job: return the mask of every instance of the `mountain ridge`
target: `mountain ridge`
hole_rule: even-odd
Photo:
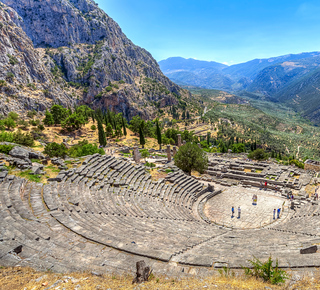
[[[16,26],[21,28],[33,44],[32,50],[39,55],[38,62],[43,64],[47,74],[51,80],[49,90],[54,87],[61,91],[61,95],[65,95],[71,104],[85,104],[95,108],[100,108],[105,111],[108,109],[121,112],[128,120],[137,114],[146,119],[156,117],[160,108],[179,104],[181,100],[188,101],[191,95],[163,75],[158,64],[149,52],[132,43],[125,35],[117,23],[102,10],[92,0],[52,0],[48,1],[32,0],[1,0],[3,11],[10,8],[12,19]],[[4,59],[0,66],[5,74],[9,73],[8,59]],[[48,108],[48,103],[43,102],[45,96],[41,94],[38,101],[42,108]],[[35,85],[43,90],[47,90],[40,79]],[[52,102],[57,102],[60,94],[58,92]],[[3,75],[0,79],[6,79]],[[2,89],[2,95],[6,95]]]

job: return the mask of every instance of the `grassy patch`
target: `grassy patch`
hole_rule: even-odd
[[[33,182],[35,182],[39,183],[41,181],[41,177],[37,176],[39,175],[34,175],[30,173],[33,171],[29,170],[25,170],[27,171],[23,171],[17,174],[19,176],[27,179]]]
[[[54,173],[59,173],[61,170],[56,167],[52,165],[48,165],[50,166],[46,166],[45,169],[50,170]]]

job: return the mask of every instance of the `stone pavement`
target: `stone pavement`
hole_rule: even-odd
[[[209,200],[205,205],[204,212],[211,221],[224,226],[243,229],[258,228],[274,222],[273,217],[273,209],[281,208],[281,213],[283,208],[287,209],[288,202],[273,191],[267,191],[254,188],[245,188],[238,186],[240,187],[228,187],[223,190],[222,193]],[[253,205],[252,197],[255,193],[257,196],[257,204]],[[232,218],[231,209],[233,205],[235,209],[234,217]],[[238,220],[238,205],[241,209],[241,216]],[[283,214],[280,219],[284,218]]]

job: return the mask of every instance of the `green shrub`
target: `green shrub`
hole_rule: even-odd
[[[0,152],[6,154],[7,154],[16,146],[12,145],[7,145],[3,144],[2,146],[0,143]]]
[[[111,86],[107,86],[105,89],[106,92],[108,92],[112,91],[112,87]]]
[[[304,169],[304,163],[299,161],[295,159],[291,160],[290,159],[290,164],[294,164],[298,167]]]
[[[3,87],[7,86],[7,85],[6,81],[2,80],[0,80],[0,87]]]
[[[28,110],[27,115],[28,118],[32,118],[36,116],[37,114],[38,113],[34,110],[30,111],[29,112]]]
[[[28,87],[32,89],[32,90],[36,90],[37,89],[35,84],[33,83],[28,83],[27,86]]]
[[[29,147],[33,146],[34,144],[34,139],[32,135],[28,133],[22,133],[20,129],[18,131],[13,133],[13,143],[15,143]]]
[[[258,149],[252,152],[248,155],[248,158],[255,160],[264,160],[268,159],[268,154],[262,149]]]
[[[65,157],[63,156],[67,155],[67,149],[63,144],[59,144],[54,142],[52,143],[47,144],[43,152],[45,154],[49,156],[50,158],[55,157]]]
[[[144,164],[148,167],[152,167],[150,168],[156,167],[156,165],[154,163],[150,162],[151,163],[147,162]]]
[[[36,127],[41,131],[43,131],[45,128],[43,124],[40,124]]]
[[[92,125],[91,128],[91,130],[95,131],[96,130],[96,126],[94,125]]]
[[[90,155],[94,155],[92,154],[98,153],[101,155],[105,155],[105,152],[103,148],[97,148],[99,147],[95,144],[89,144],[87,140],[83,140],[83,141],[78,142],[78,144],[72,147],[68,150],[68,155],[72,157],[80,157]]]
[[[16,76],[11,72],[8,72],[6,76],[7,78],[12,79]]]
[[[9,54],[7,54],[7,55],[9,59],[9,63],[12,65],[14,65],[18,63],[18,60],[16,59],[17,58]]]
[[[246,267],[243,267],[244,271],[245,269],[245,274],[249,276],[253,276],[257,278],[262,278],[265,282],[269,282],[276,285],[279,284],[284,283],[286,279],[288,279],[287,273],[285,271],[278,268],[278,260],[276,260],[276,264],[275,267],[272,266],[273,262],[271,256],[270,256],[268,260],[264,263],[262,263],[259,259],[255,258],[253,259],[255,260],[249,260],[249,261],[253,267],[253,269],[252,270]]]
[[[19,113],[18,115],[17,113],[12,111],[12,112],[9,113],[7,117],[15,121],[17,121],[19,117]]]

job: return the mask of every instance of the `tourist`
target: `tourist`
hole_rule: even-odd
[[[281,209],[279,208],[278,207],[277,213],[277,217],[279,220],[280,216],[280,213]]]
[[[267,190],[267,181],[265,181],[265,190]]]
[[[232,208],[232,217],[231,215],[232,219],[234,216],[235,210],[233,205]]]
[[[278,189],[278,186],[276,184],[275,186],[275,190],[277,193]]]
[[[240,219],[241,213],[241,209],[239,205],[238,210],[238,219]]]
[[[261,180],[260,183],[260,191],[263,187],[263,184]]]
[[[273,219],[275,220],[276,209],[274,209],[273,212]]]
[[[316,191],[315,196],[315,200],[318,200],[318,193]]]

